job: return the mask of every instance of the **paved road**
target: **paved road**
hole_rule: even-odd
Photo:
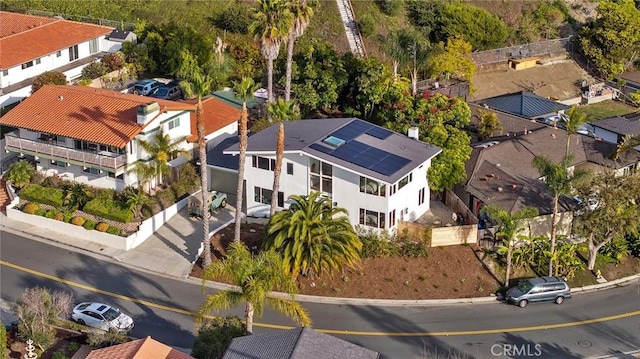
[[[640,348],[640,297],[637,286],[632,285],[598,293],[578,295],[561,306],[551,304],[531,305],[525,309],[499,304],[418,308],[328,305],[308,303],[303,304],[309,311],[316,328],[380,352],[387,358],[419,358],[425,353],[463,353],[478,358],[574,358],[593,357],[619,351],[625,352]],[[79,300],[97,300],[116,304],[135,318],[136,326],[132,334],[139,337],[149,335],[167,344],[179,347],[190,347],[193,339],[193,320],[189,314],[196,309],[205,297],[198,282],[187,282],[130,269],[115,263],[103,261],[100,257],[79,253],[31,240],[5,232],[0,232],[0,298],[13,301],[25,287],[38,285],[71,291]],[[294,325],[291,321],[277,314],[267,311],[256,329],[256,333]],[[242,315],[242,308],[235,308],[224,315]]]

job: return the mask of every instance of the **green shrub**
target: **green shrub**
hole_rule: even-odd
[[[362,243],[362,247],[360,256],[363,258],[386,258],[399,255],[399,247],[395,239],[386,232],[378,233],[375,231],[358,226],[357,231],[358,234]]]
[[[64,213],[63,211],[63,220],[65,223],[69,223],[74,216],[73,212],[69,211],[65,211]]]
[[[64,214],[61,212],[57,211],[54,216],[54,219],[60,221],[64,221],[65,219]]]
[[[40,206],[36,203],[27,203],[23,208],[23,212],[29,214],[35,214],[40,208]]]
[[[121,229],[115,226],[109,226],[109,227],[106,232],[110,234],[117,235],[119,235],[121,233]]]
[[[46,187],[61,188],[66,184],[64,180],[62,180],[59,176],[55,175],[51,176],[48,176],[44,178],[42,182],[42,186]]]
[[[57,211],[55,210],[50,210],[46,212],[45,217],[50,219],[54,219],[56,215]]]
[[[104,188],[98,188],[94,194],[95,199],[96,198],[103,199],[111,199],[116,198],[117,194],[116,190]]]
[[[81,74],[83,79],[96,79],[108,73],[109,69],[105,64],[98,62],[93,62],[88,65],[82,69]]]
[[[400,255],[404,257],[428,257],[428,244],[423,241],[415,241],[405,238],[400,244]]]
[[[101,62],[108,70],[109,71],[115,71],[123,68],[124,66],[124,59],[122,53],[118,52],[114,52],[105,56],[102,58]]]
[[[195,336],[191,355],[195,358],[222,358],[233,338],[240,337],[245,335],[246,327],[244,323],[237,317],[215,317],[207,322],[199,328]]]
[[[175,192],[171,189],[164,189],[162,190],[157,191],[156,195],[154,196],[157,202],[159,202],[161,208],[163,209],[168,207],[174,204],[176,200]]]
[[[104,222],[100,222],[102,223],[98,223],[95,227],[95,229],[101,232],[106,232],[109,228],[110,226],[106,223]]]
[[[54,352],[51,357],[51,359],[68,359],[68,357],[62,352],[61,352],[57,351],[59,352]]]
[[[94,230],[96,226],[96,224],[93,220],[87,219],[84,224],[83,227],[88,230]]]
[[[376,0],[376,3],[381,11],[385,14],[391,16],[397,16],[402,8],[403,10],[403,5],[404,5],[402,0]]]
[[[6,346],[7,340],[7,334],[6,329],[4,325],[3,325],[1,326],[0,327],[0,358],[6,358],[7,356],[7,344]]]
[[[43,208],[39,208],[35,213],[35,215],[42,216],[44,217],[45,216],[47,212],[46,209]]]
[[[246,34],[252,21],[251,13],[251,9],[247,6],[241,3],[236,3],[225,10],[218,15],[214,22],[215,26],[219,28],[233,33]]]
[[[114,220],[123,223],[132,222],[134,215],[132,211],[124,206],[119,202],[109,198],[94,198],[85,205],[83,209],[84,212],[108,219]]]
[[[374,18],[372,16],[368,15],[363,15],[357,23],[362,35],[362,36],[367,37],[371,36],[375,32],[376,26],[376,22]]]
[[[70,223],[77,226],[83,226],[85,222],[85,220],[83,217],[79,216],[75,216],[71,219]]]
[[[20,190],[19,197],[30,202],[34,202],[51,205],[57,208],[62,206],[63,202],[63,192],[61,189],[57,188],[44,187],[40,185],[33,184],[27,186]]]

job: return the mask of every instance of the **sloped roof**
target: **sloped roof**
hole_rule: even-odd
[[[233,91],[223,90],[219,90],[214,92],[213,91],[213,96],[218,98],[218,99],[227,103],[237,108],[242,109],[242,101],[240,98],[236,97]],[[247,108],[251,109],[264,101],[261,98],[253,97],[247,101]]]
[[[471,121],[471,125],[477,127],[479,124],[478,112],[483,110],[487,111],[491,111],[495,113],[503,127],[502,135],[515,134],[521,134],[527,131],[533,131],[540,128],[546,127],[546,125],[535,121],[531,121],[522,117],[503,112],[499,110],[492,109],[488,109],[477,103],[468,103],[472,113]],[[500,137],[499,135],[494,137]]]
[[[30,61],[61,50],[66,50],[70,47],[110,33],[113,29],[108,27],[65,20],[34,16],[2,11],[0,11],[0,58],[0,69],[6,69]]]
[[[21,128],[122,148],[136,136],[143,128],[137,121],[137,110],[139,106],[153,102],[158,102],[162,111],[167,109],[176,110],[180,107],[184,111],[194,107],[191,105],[130,94],[124,94],[115,91],[82,86],[60,85],[46,85],[0,118],[0,124],[8,126]]]
[[[481,103],[485,104],[490,108],[514,115],[520,116],[529,119],[531,119],[570,108],[569,106],[547,99],[530,92],[521,91],[516,93],[507,94],[482,100]]]
[[[91,351],[85,359],[193,359],[193,357],[181,352],[153,339],[149,335],[145,338],[132,341],[117,345]]]
[[[618,134],[625,135],[629,135],[634,136],[640,134],[640,120],[637,118],[633,119],[617,116],[613,117],[607,118],[601,120],[595,121],[592,125]]]
[[[616,77],[624,80],[628,82],[631,82],[636,84],[640,84],[640,71],[628,71],[616,76]]]
[[[540,174],[532,164],[534,156],[543,156],[554,162],[559,162],[565,155],[567,139],[567,131],[545,127],[525,135],[513,137],[485,148],[478,146],[474,147],[470,160],[466,163],[467,179],[465,186],[466,190],[481,201],[494,203],[509,211],[517,211],[526,206],[534,206],[539,209],[540,214],[552,213],[551,203],[552,197],[545,184],[539,180]],[[571,137],[570,152],[573,156],[572,165],[577,166],[587,162],[618,169],[640,161],[640,151],[628,151],[615,162],[607,157],[615,150],[616,146],[584,135],[576,135]],[[562,210],[569,210],[572,206],[571,199],[563,198],[560,204]]]
[[[223,359],[307,359],[312,358],[335,359],[379,359],[379,353],[326,334],[321,333],[311,328],[302,328],[298,327],[291,330],[281,331],[275,331],[267,333],[234,338],[224,354]]]
[[[205,120],[205,134],[210,134],[232,123],[237,122],[240,118],[242,111],[239,109],[214,97],[209,97],[202,100]],[[191,135],[188,139],[189,142],[197,142],[197,132],[196,113],[192,112],[190,116],[191,128]],[[184,101],[191,104],[197,104],[197,99]]]
[[[338,118],[336,119],[312,119],[284,122],[285,134],[285,152],[301,152],[330,163],[387,183],[394,183],[400,179],[420,164],[434,157],[441,152],[440,148],[421,141],[412,139],[403,134],[397,133],[356,118]],[[275,154],[278,129],[278,124],[274,124],[268,128],[257,133],[250,137],[248,143],[247,154]],[[329,137],[336,137],[340,140],[344,140],[342,145],[332,146],[326,142]],[[239,153],[238,145],[233,145],[223,152],[227,154]],[[379,169],[384,166],[384,170]]]

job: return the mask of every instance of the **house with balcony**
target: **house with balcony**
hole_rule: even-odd
[[[46,71],[58,71],[66,75],[68,81],[79,77],[83,68],[90,63],[99,59],[109,52],[115,52],[121,48],[122,43],[109,38],[114,28],[60,19],[28,15],[4,11],[0,11],[0,109],[18,102],[30,95],[34,78]]]
[[[433,158],[441,152],[440,148],[418,140],[417,128],[411,128],[411,138],[356,118],[335,119],[313,119],[285,122],[285,145],[277,207],[281,209],[288,207],[287,200],[291,195],[307,195],[315,190],[330,198],[333,205],[347,210],[351,224],[378,230],[394,231],[399,220],[412,221],[430,210],[430,193],[427,173]],[[276,124],[249,137],[246,155],[245,176],[246,213],[250,216],[268,216],[272,193],[278,128]],[[236,166],[235,183],[230,175],[232,169],[226,170],[227,182],[237,184],[238,144],[233,144],[220,152],[227,156],[210,156],[209,167],[219,172],[224,172],[226,166]]]
[[[65,85],[61,86],[47,85],[22,102],[0,119],[0,125],[15,129],[5,134],[5,146],[3,150],[7,153],[16,153],[23,158],[34,162],[37,169],[48,175],[58,175],[63,178],[95,186],[119,190],[129,185],[138,185],[138,178],[131,170],[138,161],[145,161],[150,157],[139,144],[138,140],[153,141],[153,137],[161,130],[172,137],[191,136],[190,112],[194,110],[194,105],[163,100],[91,87]],[[188,160],[183,156],[169,162],[170,166],[178,166]],[[185,141],[182,145],[185,150],[190,150],[191,144]]]

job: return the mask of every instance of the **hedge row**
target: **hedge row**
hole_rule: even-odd
[[[26,213],[42,216],[51,219],[53,219],[78,226],[81,226],[88,230],[95,230],[115,235],[121,235],[121,229],[115,226],[111,226],[107,223],[101,222],[97,224],[93,221],[80,216],[75,216],[71,217],[70,215],[65,216],[62,212],[55,210],[51,210],[47,211],[39,206],[37,203],[30,202],[23,206],[22,211]]]
[[[123,223],[127,223],[132,221],[134,217],[133,213],[130,209],[122,207],[120,203],[112,199],[96,198],[88,202],[83,209],[84,212]]]
[[[53,206],[57,208],[62,207],[63,203],[63,199],[64,195],[62,190],[58,188],[46,187],[39,185],[35,184],[31,184],[21,189],[19,193],[19,197],[25,200],[32,202],[36,202]]]

